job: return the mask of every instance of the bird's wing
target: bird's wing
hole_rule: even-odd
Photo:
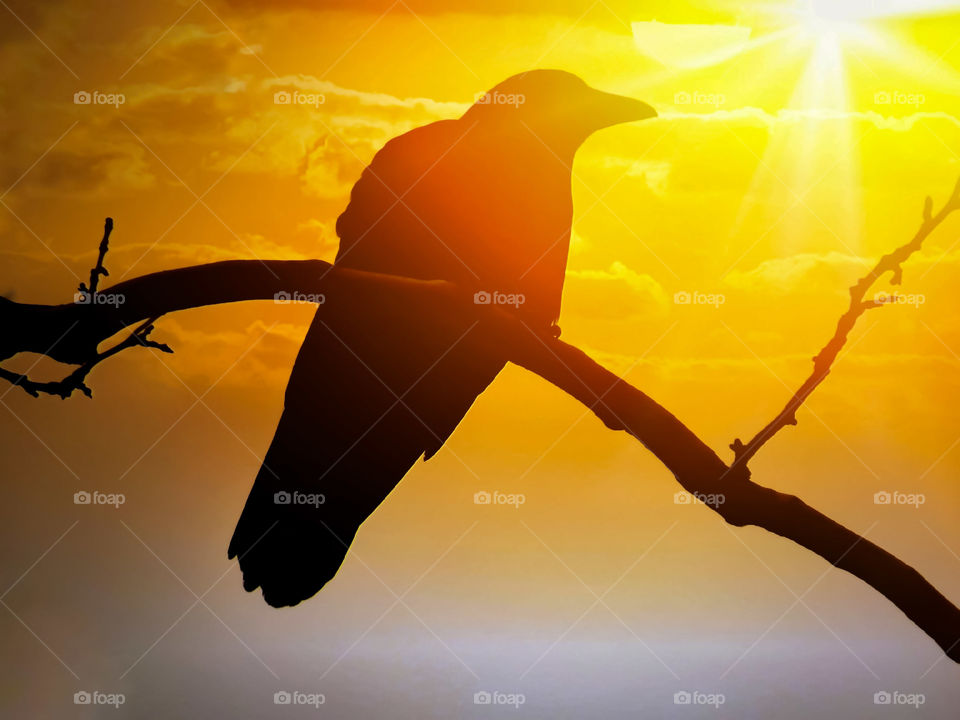
[[[281,420],[230,543],[229,556],[238,556],[247,591],[261,586],[265,600],[273,606],[294,605],[316,593],[336,573],[360,525],[388,495],[427,448],[438,446],[437,434],[423,417],[432,409],[439,415],[465,412],[470,402],[494,376],[497,370],[470,341],[467,319],[461,332],[447,327],[435,332],[423,322],[403,316],[402,308],[392,308],[390,313],[367,308],[344,313],[319,311],[308,333],[289,382]],[[460,377],[461,387],[450,387]]]
[[[465,317],[461,326],[434,327],[405,308],[374,306],[346,307],[332,299],[319,308],[295,363],[286,392],[284,410],[275,435],[240,518],[228,551],[230,557],[238,557],[247,591],[261,586],[265,600],[273,606],[293,605],[315,594],[337,571],[361,523],[374,511],[421,455],[436,452],[479,394],[505,364],[471,342],[472,317]],[[409,146],[397,138],[380,151],[353,191],[350,204],[337,226],[343,246],[337,264],[397,274],[426,268],[427,277],[446,277],[452,261],[425,223],[439,226],[448,234],[458,233],[453,214],[438,220],[440,197],[429,202],[396,199],[413,185],[440,186],[456,181],[456,168],[446,163],[450,125],[440,123],[418,130]]]

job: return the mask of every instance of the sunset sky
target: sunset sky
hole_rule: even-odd
[[[361,170],[387,140],[417,126],[461,115],[479,94],[516,72],[548,66],[576,73],[597,88],[640,98],[658,109],[659,118],[600,131],[583,146],[574,165],[574,227],[560,322],[564,337],[670,409],[726,460],[734,437],[748,438],[770,420],[804,377],[849,300],[848,289],[880,256],[911,239],[928,194],[938,208],[960,176],[960,3],[943,0],[709,2],[430,0],[37,3],[2,0],[0,10],[0,294],[22,302],[67,303],[93,263],[105,216],[115,218],[106,285],[145,273],[225,258],[334,259],[336,221]],[[881,595],[805,550],[756,528],[734,529],[707,509],[675,503],[673,477],[633,439],[608,430],[581,405],[535,376],[510,365],[483,395],[437,457],[418,465],[362,528],[340,575],[318,595],[294,609],[275,610],[244,590],[226,545],[279,417],[286,380],[314,307],[254,302],[186,312],[160,320],[154,338],[174,346],[175,355],[127,351],[90,375],[95,398],[35,399],[0,386],[5,502],[0,503],[0,614],[4,717],[182,716],[467,717],[675,717],[674,692],[724,693],[725,705],[684,714],[737,718],[876,717],[875,692],[924,693],[927,702],[909,717],[947,718],[960,701],[955,665]],[[916,567],[949,598],[960,602],[960,426],[960,214],[943,225],[904,267],[903,302],[866,313],[826,381],[787,429],[751,463],[757,482],[792,493]],[[84,690],[126,694],[120,712],[74,707],[73,693]],[[321,710],[274,707],[273,694],[282,690],[324,693]],[[35,356],[20,356],[4,365],[54,379],[64,369]],[[79,490],[125,494],[120,509],[74,505]],[[474,706],[477,691],[524,694],[520,709]],[[477,490],[524,494],[520,508],[474,505]],[[921,507],[874,504],[878,490],[923,494]],[[278,91],[313,101],[277,105]]]

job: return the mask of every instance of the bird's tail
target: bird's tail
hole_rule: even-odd
[[[361,523],[375,510],[422,453],[422,441],[401,435],[411,427],[411,418],[392,410],[364,438],[326,435],[306,420],[303,407],[285,408],[274,438],[237,525],[228,550],[229,558],[238,557],[246,591],[261,587],[265,601],[275,607],[294,605],[318,592],[338,571]],[[322,408],[312,407],[311,413],[323,412]],[[395,449],[391,454],[384,451],[385,446]]]

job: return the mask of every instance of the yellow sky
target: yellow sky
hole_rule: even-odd
[[[367,3],[179,2],[138,6],[11,3],[0,29],[0,90],[1,292],[28,302],[66,301],[93,261],[103,217],[117,221],[107,262],[112,281],[152,271],[225,258],[333,258],[333,224],[362,168],[386,140],[413,127],[461,114],[475,96],[511,74],[534,67],[566,68],[600,89],[638,96],[658,108],[658,119],[602,131],[581,148],[574,170],[574,233],[560,322],[565,336],[668,407],[727,459],[731,439],[751,436],[784,404],[847,304],[847,289],[879,257],[913,235],[927,193],[939,204],[960,174],[960,17],[950,3],[850,3],[802,9],[786,2]],[[671,478],[639,445],[604,429],[584,408],[536,378],[511,367],[483,397],[436,459],[417,467],[359,534],[356,559],[319,597],[278,621],[257,597],[246,596],[225,558],[227,540],[276,423],[286,377],[312,311],[251,302],[165,318],[155,335],[177,349],[172,357],[130,353],[93,373],[94,401],[2,396],[4,451],[20,503],[5,508],[4,576],[11,584],[75,518],[78,549],[59,549],[11,594],[11,605],[71,667],[93,662],[91,682],[111,683],[185,608],[176,583],[132,535],[134,531],[199,593],[225,571],[216,608],[268,665],[285,665],[290,652],[315,664],[313,679],[375,619],[392,600],[365,567],[401,593],[468,529],[468,535],[416,590],[417,612],[472,669],[497,654],[477,637],[503,635],[520,644],[509,668],[523,672],[593,600],[576,577],[600,594],[663,535],[607,600],[680,676],[710,685],[794,600],[770,569],[799,595],[827,569],[823,562],[758,531],[731,532],[706,510],[675,505]],[[954,218],[905,267],[903,292],[915,301],[865,315],[831,376],[798,417],[752,464],[757,481],[789,491],[912,563],[950,597],[960,600],[956,409],[960,396],[960,219]],[[798,607],[740,664],[747,678],[761,678],[765,650],[813,636],[837,671],[869,688],[890,677],[916,679],[938,652],[876,594],[835,572],[810,595],[820,620]],[[130,565],[87,570],[126,601],[77,600],[90,616],[136,611],[139,596],[152,622],[117,637],[103,629],[85,644],[64,639],[62,615],[73,606],[48,594],[65,566],[80,583],[90,554],[116,551]],[[472,687],[475,679],[422,626],[398,609],[384,624],[400,643],[425,643],[425,659]],[[12,618],[4,619],[25,652],[28,681],[70,688],[76,681]],[[648,674],[664,670],[616,621],[572,632],[568,642],[629,644]],[[124,516],[79,514],[68,494],[85,487],[126,492]],[[481,489],[523,492],[529,500],[520,510],[476,507],[471,495]],[[222,627],[218,639],[252,677],[275,682]],[[925,493],[921,509],[874,505],[878,489]],[[701,669],[677,639],[727,642]],[[552,683],[576,663],[560,645],[543,659]],[[155,656],[173,664],[191,640],[181,627]],[[123,94],[123,104],[75,104],[76,92]],[[274,92],[321,96],[314,105],[276,105]],[[950,677],[945,662],[926,678],[942,693]],[[306,623],[319,646],[297,644],[296,622]],[[898,664],[876,629],[883,625],[905,660]],[[678,304],[678,293],[721,298],[715,303]],[[384,630],[370,634],[371,648],[394,637]],[[112,659],[90,661],[91,644]]]

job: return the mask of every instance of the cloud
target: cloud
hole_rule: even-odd
[[[672,111],[661,112],[659,116],[648,121],[648,123],[684,121],[689,120],[701,122],[717,122],[758,127],[796,124],[812,120],[825,121],[859,121],[873,124],[877,129],[904,132],[910,131],[919,123],[927,121],[932,122],[944,122],[960,129],[960,118],[945,112],[917,112],[902,116],[886,116],[874,111],[844,111],[825,109],[783,110],[773,113],[754,107],[744,107],[730,110],[718,109],[707,112],[699,113]]]
[[[177,353],[190,355],[190,362],[184,376],[202,377],[208,380],[220,380],[220,384],[230,384],[241,387],[249,387],[254,382],[260,387],[282,387],[289,375],[293,362],[307,329],[307,323],[274,322],[261,319],[255,320],[236,330],[217,330],[204,323],[189,323],[181,319],[165,318],[158,325],[154,337],[171,345]],[[300,311],[309,318],[309,311]],[[179,384],[176,379],[170,378],[171,382]]]
[[[199,191],[214,181],[219,173],[267,173],[299,178],[310,194],[323,198],[344,198],[364,166],[387,139],[442,118],[458,116],[468,104],[355,90],[304,75],[262,80],[212,73],[200,81],[182,85],[152,82],[122,86],[126,101],[120,108],[74,105],[67,95],[45,105],[45,114],[63,116],[63,128],[75,127],[30,171],[29,184],[49,192],[77,194],[119,194],[153,187],[158,181],[180,185],[174,174]],[[47,149],[56,135],[39,139],[25,127],[5,129],[15,154],[3,159],[2,176],[8,186]],[[323,102],[307,108],[276,104],[273,93],[279,89],[315,93]],[[210,175],[210,179],[197,179],[198,174]]]
[[[726,276],[725,283],[734,288],[760,292],[775,291],[779,293],[803,289],[818,292],[824,288],[844,288],[851,283],[851,279],[863,275],[867,267],[872,266],[875,260],[834,251],[826,253],[802,253],[787,257],[766,260],[748,271],[733,270]]]
[[[408,110],[423,110],[435,117],[451,117],[458,116],[467,110],[471,103],[461,102],[439,101],[425,97],[400,97],[386,93],[364,91],[343,87],[329,81],[319,79],[311,75],[298,74],[265,79],[262,86],[269,90],[280,89],[297,89],[323,95],[353,100],[366,107],[393,108],[400,108]]]
[[[666,195],[673,163],[666,160],[660,160],[646,159],[642,157],[636,160],[621,156],[613,156],[604,154],[601,160],[601,166],[606,169],[613,169],[621,172],[627,177],[642,180],[647,187],[654,193],[661,196]]]
[[[102,150],[77,147],[72,149],[62,148],[53,151],[32,170],[27,180],[33,192],[59,196],[64,193],[79,195],[107,195],[118,190],[129,191],[142,191],[155,186],[155,178],[146,161],[145,153],[139,148],[109,148]]]
[[[308,237],[317,249],[315,257],[332,263],[339,246],[339,239],[336,234],[334,222],[323,221],[315,218],[310,218],[297,224],[295,231]]]
[[[746,45],[751,35],[751,29],[744,26],[716,24],[668,24],[655,21],[631,23],[631,28],[637,49],[644,55],[668,67],[687,69],[703,68],[726,60],[740,53]]]
[[[248,347],[252,341],[263,336],[268,336],[278,340],[299,346],[302,341],[306,330],[305,326],[286,323],[268,323],[263,320],[257,320],[238,330],[227,330],[212,332],[207,330],[190,328],[173,319],[166,319],[163,324],[163,328],[182,345],[189,345],[193,348],[200,346],[224,346],[232,348],[241,348]]]
[[[364,164],[353,150],[342,141],[328,134],[318,139],[307,153],[304,159],[301,177],[306,189],[316,195],[328,198],[341,198],[347,196],[352,186],[362,171]]]
[[[763,354],[761,363],[755,355],[749,353],[739,356],[702,354],[687,356],[667,356],[655,354],[640,356],[614,352],[585,345],[583,351],[605,367],[619,374],[640,368],[644,374],[654,372],[675,381],[686,380],[713,382],[712,372],[718,374],[728,382],[733,375],[754,376],[766,372],[764,365],[773,370],[781,377],[793,377],[799,384],[811,368],[811,352]],[[870,372],[868,382],[876,383],[876,372],[886,377],[900,373],[923,373],[933,378],[944,371],[954,373],[960,361],[946,353],[934,352],[927,354],[911,352],[893,353],[852,351],[844,353],[836,366],[838,374],[843,371],[845,382],[850,382],[859,375]]]
[[[568,315],[576,315],[594,318],[626,318],[639,314],[649,314],[653,312],[663,312],[667,306],[667,297],[659,283],[649,275],[638,273],[619,261],[615,261],[605,270],[587,269],[567,270],[564,291],[564,312]]]
[[[752,292],[801,292],[846,291],[848,287],[874,267],[879,258],[856,255],[835,251],[824,253],[800,253],[787,257],[768,259],[745,271],[733,270],[725,277],[725,283],[731,287]],[[960,250],[944,251],[930,246],[915,254],[904,264],[905,279],[919,281],[934,267],[941,267],[948,275],[954,273],[960,261]],[[886,275],[875,284],[875,289],[882,290],[888,287],[890,275]],[[953,244],[953,240],[947,239],[948,244]]]

